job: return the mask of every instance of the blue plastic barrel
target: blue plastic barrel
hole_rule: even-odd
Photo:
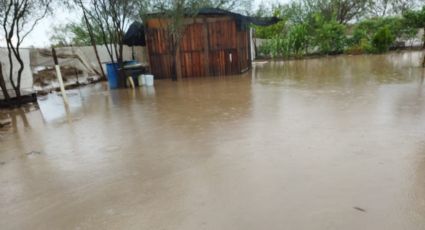
[[[119,77],[118,70],[118,63],[108,63],[106,64],[108,79],[108,81],[110,89],[114,89],[118,88],[118,75]]]
[[[119,67],[118,63],[112,63],[112,62],[106,64],[108,79],[110,89],[117,89],[119,85],[118,79],[119,77]],[[129,61],[124,61],[124,65],[134,64],[138,63],[137,61],[133,60]]]

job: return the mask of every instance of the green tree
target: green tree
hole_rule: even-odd
[[[425,6],[420,10],[415,11],[413,10],[409,10],[404,12],[403,16],[405,20],[405,24],[408,26],[415,28],[420,28],[425,30]],[[424,47],[422,48],[425,48],[425,33],[423,39],[424,43]]]
[[[74,0],[74,2],[82,11],[87,30],[90,33],[92,44],[95,50],[95,34],[94,29],[99,27],[102,40],[102,43],[106,49],[110,58],[111,62],[119,64],[119,72],[118,85],[122,88],[125,84],[125,78],[123,54],[124,46],[124,35],[129,26],[130,23],[137,18],[140,8],[144,6],[145,1],[141,0],[91,0],[87,1],[79,0]]]
[[[406,25],[408,25],[415,28],[421,28],[425,30],[425,6],[420,10],[415,11],[411,10],[405,11],[406,12],[402,15],[404,16]],[[425,50],[425,34],[424,32],[423,43],[423,47]],[[422,66],[425,67],[425,55],[424,58],[422,62]]]
[[[19,100],[21,97],[21,82],[22,76],[25,66],[23,59],[22,59],[20,50],[22,44],[28,36],[42,19],[51,11],[52,0],[0,0],[0,24],[2,28],[2,35],[4,36],[8,53],[9,67],[9,80],[14,90],[16,96]],[[4,79],[0,79],[0,86],[7,101],[10,97],[10,96],[5,88]],[[13,59],[17,60],[19,64],[16,77],[14,73],[16,68],[14,65]]]
[[[422,0],[391,0],[391,5],[393,14],[398,15],[403,14],[408,11],[415,9],[418,5],[419,4],[423,4],[424,1]]]
[[[89,31],[83,18],[79,23],[72,22],[64,25],[54,26],[52,30],[52,34],[50,37],[50,41],[56,46],[67,46],[71,45],[82,46],[88,46],[92,45],[92,39]],[[103,44],[103,35],[100,27],[95,24],[92,28],[93,34],[93,38],[96,44]]]
[[[303,0],[303,5],[306,11],[310,13],[310,14],[319,13],[324,17],[326,21],[336,20],[339,24],[346,24],[354,19],[358,19],[363,17],[367,11],[368,7],[370,6],[371,0]]]
[[[420,1],[414,0],[373,0],[368,8],[368,11],[371,16],[376,17],[397,16],[403,14],[405,11],[414,9],[421,0]]]
[[[227,10],[231,10],[229,11],[235,12],[247,14],[247,13],[251,12],[252,8],[252,5],[253,1],[249,0],[196,0],[198,1],[191,0],[194,2],[200,7],[209,7],[222,9]],[[186,2],[190,5],[194,4],[189,1]]]

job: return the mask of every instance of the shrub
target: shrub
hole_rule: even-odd
[[[278,35],[282,34],[284,31],[285,26],[286,22],[282,20],[276,24],[268,26],[254,26],[255,30],[255,34],[257,38],[267,39],[271,39]]]
[[[316,30],[316,35],[315,40],[320,52],[324,54],[331,54],[342,53],[345,47],[346,41],[345,30],[345,26],[340,24],[333,20],[334,21],[325,22],[320,26]]]
[[[366,38],[370,41],[373,37],[381,28],[386,27],[394,36],[398,37],[402,36],[402,34],[405,28],[403,24],[403,19],[395,17],[390,17],[386,18],[376,18],[365,20],[356,25],[353,32],[352,43],[359,43],[361,39]]]
[[[265,56],[269,56],[273,58],[280,57],[288,56],[291,54],[288,52],[289,48],[289,43],[287,37],[276,36],[275,37],[271,39],[264,42],[259,48],[259,52]]]
[[[289,30],[288,37],[289,41],[288,41],[290,49],[288,49],[288,52],[294,54],[298,56],[303,49],[306,53],[309,46],[309,41],[310,41],[308,32],[308,28],[307,25],[303,24],[299,24],[294,26]]]
[[[373,37],[372,42],[373,48],[374,48],[376,52],[381,53],[388,51],[392,44],[395,42],[396,38],[388,27],[387,26],[378,30]]]
[[[404,24],[403,19],[395,17],[390,17],[388,18],[377,18],[365,20],[356,25],[354,28],[352,36],[348,42],[349,48],[345,51],[348,53],[381,53],[389,50],[392,44],[393,45],[397,38],[409,38],[414,37],[416,31],[409,27],[405,27]]]
[[[276,37],[276,36],[280,36],[284,32],[287,22],[282,8],[278,6],[274,6],[272,10],[272,16],[280,18],[281,20],[277,23],[273,25],[267,26],[253,26],[255,29],[256,36],[257,38],[268,39],[272,39]],[[263,15],[258,15],[261,16],[265,16]]]
[[[350,54],[360,54],[369,53],[373,53],[375,49],[374,49],[369,40],[365,39],[367,38],[362,38],[358,44],[353,44],[346,49],[345,53]]]
[[[288,32],[283,34],[279,36],[275,36],[271,39],[266,41],[260,46],[259,50],[261,54],[275,58],[276,57],[286,57],[294,55],[297,56],[304,54],[302,51],[307,52],[309,45],[310,38],[308,33],[307,26],[303,24],[299,24],[288,28]]]

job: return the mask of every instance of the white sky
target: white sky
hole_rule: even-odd
[[[81,17],[79,13],[69,9],[63,8],[58,8],[54,11],[52,16],[47,17],[41,21],[30,35],[26,39],[23,44],[23,47],[32,47],[30,46],[39,47],[47,47],[51,45],[49,39],[52,33],[52,28],[55,26],[68,23],[68,22],[79,21]],[[253,8],[255,9],[261,2],[267,3],[280,2],[284,3],[290,0],[254,0]],[[0,46],[3,46],[3,42],[0,41]]]

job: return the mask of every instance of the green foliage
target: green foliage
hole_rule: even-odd
[[[310,44],[310,39],[306,25],[300,24],[302,25],[296,25],[290,28],[288,32],[283,35],[274,37],[264,42],[260,48],[260,53],[267,56],[276,57],[286,57],[294,55],[299,56],[305,54]]]
[[[301,4],[297,2],[292,2],[291,4],[285,5],[272,5],[270,10],[263,5],[260,6],[255,15],[258,17],[268,17],[272,16],[280,18],[281,20],[280,22],[274,25],[268,26],[267,27],[255,26],[254,27],[256,31],[256,37],[264,39],[270,39],[276,36],[282,35],[288,32],[290,27],[295,25],[302,24],[306,21],[307,15],[303,9]]]
[[[348,54],[358,54],[369,53],[373,53],[375,49],[373,47],[370,42],[370,41],[365,38],[362,38],[359,42],[358,44],[353,44],[347,48],[346,48],[345,52]]]
[[[421,10],[415,11],[410,10],[405,12],[403,15],[404,19],[405,19],[405,23],[408,27],[417,28],[421,28],[425,29],[425,5]],[[423,36],[424,46],[425,48],[425,33]],[[424,59],[424,67],[425,65],[425,57]]]
[[[416,28],[424,28],[425,26],[425,5],[421,10],[415,11],[411,10],[407,11],[403,14],[403,16],[405,20],[405,24],[408,26]]]
[[[53,27],[53,31],[50,39],[52,43],[56,46],[67,46],[71,45],[82,46],[87,46],[91,45],[91,42],[88,30],[83,20],[79,23],[70,23]],[[97,24],[92,25],[95,42],[99,45],[103,44],[102,33],[101,29]]]
[[[327,54],[342,53],[344,49],[346,41],[345,32],[345,27],[337,22],[336,21],[332,21],[323,24],[322,26],[317,29],[316,43],[321,53]]]
[[[272,57],[272,58],[289,56],[289,43],[287,38],[277,36],[273,38],[265,41],[259,48],[259,52],[263,55]]]
[[[386,1],[381,4],[367,0],[352,1],[326,0],[302,0],[283,5],[272,5],[270,10],[263,6],[256,16],[277,16],[283,19],[281,23],[274,26],[264,28],[260,27],[256,28],[258,38],[271,39],[260,47],[260,51],[265,55],[276,57],[297,56],[315,53],[326,54],[336,54],[344,52],[351,53],[377,53],[387,51],[396,44],[397,39],[408,41],[416,37],[419,28],[425,28],[425,7],[417,11],[406,11],[402,6],[394,5],[395,1]],[[377,7],[376,12],[386,15],[386,8],[378,8],[383,4],[391,7],[391,12],[396,12],[395,6],[399,12],[404,12],[402,17],[398,16],[366,18],[367,12],[371,12],[371,7]],[[346,23],[356,21],[353,26]],[[404,4],[408,9],[408,5]]]
[[[294,1],[289,4],[284,6],[281,6],[283,13],[287,19],[291,24],[306,24],[311,15],[312,12],[306,9],[302,2]]]
[[[407,40],[415,37],[418,31],[418,30],[407,25],[403,18],[393,17],[388,17],[386,18],[376,18],[364,20],[358,24],[354,27],[352,37],[349,39],[347,51],[349,53],[370,53],[383,52],[388,51],[390,47],[394,44],[397,38],[402,38]]]
[[[299,24],[292,27],[288,34],[289,44],[292,49],[291,51],[296,55],[298,56],[303,49],[304,49],[306,53],[309,46],[310,39],[307,25],[303,24]]]
[[[404,30],[403,19],[394,17],[390,17],[388,18],[375,18],[362,21],[356,25],[353,32],[353,36],[351,40],[351,44],[356,44],[362,39],[371,40],[378,30],[384,27],[391,31],[394,36],[398,37],[402,36]]]
[[[390,47],[394,42],[396,38],[393,34],[391,30],[387,27],[382,27],[384,28],[380,28],[375,34],[372,40],[372,43],[375,50],[376,48],[376,52],[381,53],[388,51]]]
[[[273,10],[273,16],[281,18],[282,20],[276,24],[264,27],[262,26],[254,26],[256,32],[256,36],[259,38],[266,39],[270,39],[274,37],[283,33],[286,25],[286,20],[282,17],[284,17],[282,9],[276,6]],[[261,7],[257,13],[257,16],[260,17],[267,16],[266,14],[265,16],[267,10],[262,8]]]
[[[328,21],[334,20],[344,25],[356,19],[363,17],[367,12],[368,7],[371,5],[372,0],[300,0],[300,4],[306,13],[308,15],[319,14]]]
[[[264,27],[258,26],[254,26],[256,32],[255,33],[257,38],[268,39],[270,39],[277,35],[281,34],[284,32],[285,26],[285,21],[281,21],[276,24]]]
[[[345,35],[346,27],[335,20],[326,21],[323,17],[319,14],[315,16],[315,24],[316,24],[314,41],[319,50],[320,53],[325,54],[329,54],[342,53],[344,49],[346,42],[346,37]]]
[[[400,37],[401,39],[406,41],[410,41],[415,38],[416,38],[416,37],[418,33],[418,29],[416,28],[406,26],[402,29],[402,33]]]

